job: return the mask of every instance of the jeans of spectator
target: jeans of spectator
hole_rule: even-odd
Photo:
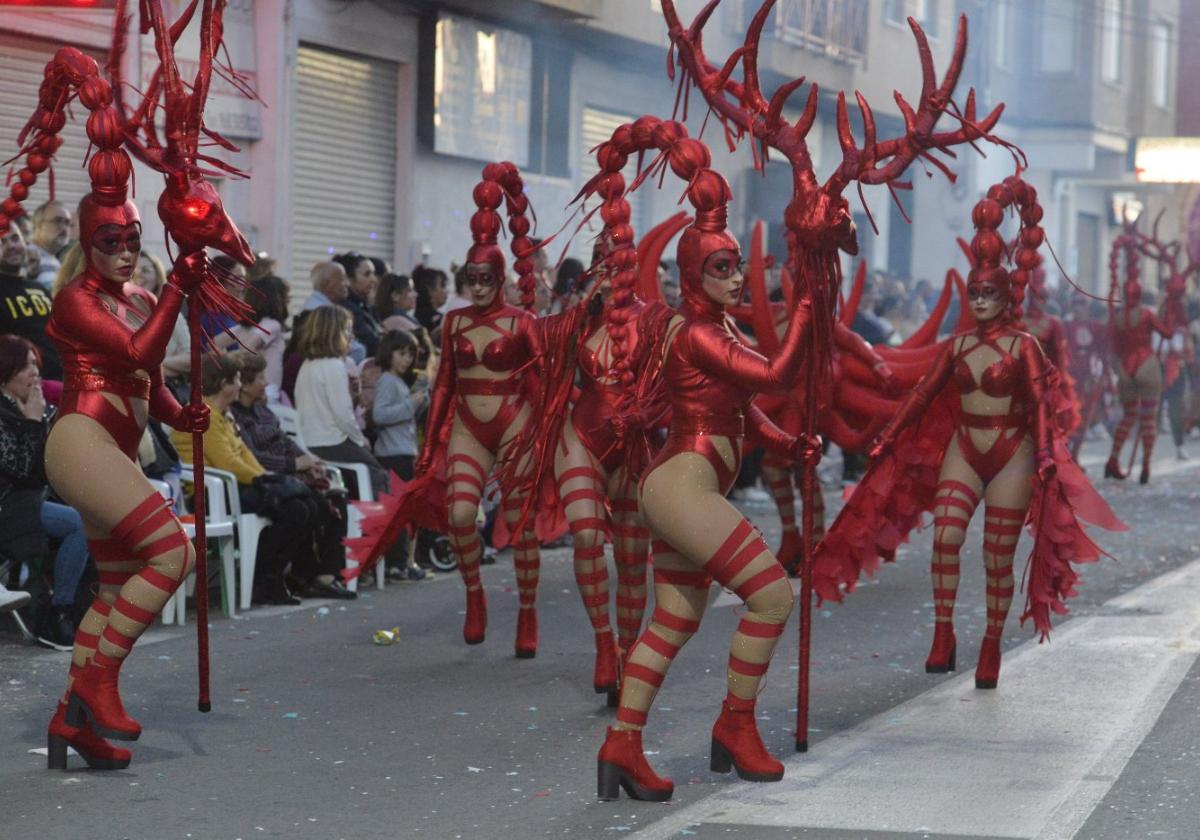
[[[60,543],[55,560],[52,605],[58,607],[68,607],[74,603],[77,589],[85,570],[88,558],[86,539],[81,518],[76,509],[54,502],[46,501],[41,505],[40,518],[48,536]]]
[[[415,456],[409,455],[397,455],[393,456],[379,456],[378,460],[384,468],[390,472],[395,472],[397,476],[406,481],[412,481],[414,474]],[[408,536],[405,531],[396,542],[388,548],[385,561],[388,568],[395,568],[402,569],[407,567],[408,559]]]
[[[1164,390],[1163,397],[1166,404],[1168,418],[1173,439],[1176,447],[1180,448],[1184,445],[1185,429],[1185,406],[1186,378],[1182,372],[1171,386]]]
[[[361,463],[366,465],[370,473],[372,486],[376,497],[389,490],[389,481],[387,472],[370,451],[348,439],[338,444],[329,446],[312,446],[308,448],[311,453],[326,461],[346,463]],[[358,492],[356,475],[350,471],[343,471],[343,475],[355,498],[363,498]]]

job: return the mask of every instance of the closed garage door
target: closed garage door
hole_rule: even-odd
[[[295,172],[291,248],[293,302],[297,308],[310,293],[309,272],[312,266],[336,253],[353,250],[390,260],[394,258],[397,106],[397,64],[303,45],[299,46],[297,65],[297,102],[295,132]]]
[[[51,60],[59,45],[0,33],[0,97],[0,163],[11,158],[18,151],[17,136],[36,109],[45,66]],[[74,119],[68,121],[61,135],[64,141],[54,160],[55,197],[60,200],[73,212],[81,199],[90,189],[90,182],[83,164],[88,145],[85,129],[87,111],[76,102],[71,105]],[[29,214],[40,204],[49,198],[49,174],[44,172],[23,205]],[[24,165],[22,161],[13,164],[18,168]]]

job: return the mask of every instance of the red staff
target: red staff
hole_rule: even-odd
[[[671,0],[661,2],[672,42],[667,71],[673,79],[676,67],[682,69],[679,94],[685,120],[689,77],[723,124],[730,148],[749,134],[756,167],[764,169],[770,148],[782,154],[792,166],[793,197],[784,214],[788,249],[787,268],[799,287],[812,295],[814,320],[811,368],[806,385],[805,428],[810,437],[815,434],[815,382],[818,375],[829,375],[835,305],[841,278],[839,252],[857,254],[856,235],[847,200],[841,194],[851,184],[886,184],[894,197],[897,189],[911,189],[911,184],[898,179],[918,157],[954,181],[955,175],[934,149],[953,157],[950,147],[983,139],[1004,144],[989,134],[1002,112],[1002,105],[977,122],[974,90],[970,90],[962,113],[951,100],[964,61],[967,39],[966,17],[960,18],[954,52],[944,80],[938,85],[928,40],[915,20],[909,17],[920,57],[923,85],[915,110],[898,91],[895,97],[905,123],[904,136],[878,140],[874,115],[862,94],[856,94],[865,132],[864,144],[859,148],[850,128],[844,92],[839,92],[837,106],[838,136],[844,160],[823,185],[816,178],[806,139],[817,114],[818,85],[811,85],[804,111],[794,123],[783,118],[784,103],[806,80],[802,77],[785,83],[767,100],[760,86],[757,63],[760,36],[775,2],[766,0],[752,19],[743,45],[718,68],[709,62],[702,49],[702,31],[720,0],[710,0],[687,29],[683,25]],[[812,590],[811,560],[813,544],[812,500],[816,491],[816,460],[813,456],[805,464],[802,494],[804,502],[799,681],[796,750],[807,750],[809,657]],[[948,111],[962,124],[956,131],[933,133],[939,118]],[[741,83],[730,78],[739,63],[743,70]]]

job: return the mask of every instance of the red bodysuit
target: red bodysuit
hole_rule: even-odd
[[[589,452],[610,474],[624,464],[624,449],[620,444],[614,419],[618,414],[624,390],[612,373],[612,343],[606,331],[594,348],[589,345],[593,337],[605,327],[606,322],[603,313],[593,319],[579,349],[578,360],[578,393],[572,409],[571,420],[579,440]],[[633,368],[637,369],[638,352],[643,346],[637,339],[637,330],[630,330],[627,353],[634,361]],[[645,304],[639,300],[629,310],[635,317],[645,310]]]
[[[134,461],[143,430],[130,400],[148,400],[150,415],[170,425],[177,424],[182,407],[163,383],[161,364],[184,298],[175,285],[164,286],[164,299],[159,306],[152,294],[129,281],[119,286],[104,280],[90,269],[67,285],[55,299],[46,331],[57,346],[64,370],[64,386],[58,417],[76,413],[93,418],[111,434],[120,449]],[[106,392],[122,399],[124,414],[105,397]],[[148,379],[138,372],[149,372]]]
[[[1130,314],[1128,310],[1113,314],[1112,323],[1112,347],[1127,377],[1133,377],[1149,357],[1153,356],[1152,335],[1155,331],[1165,338],[1170,338],[1170,333],[1153,311],[1144,307],[1139,307],[1137,311],[1137,321],[1131,323]]]
[[[683,451],[702,454],[716,471],[720,493],[729,492],[740,466],[741,446],[747,423],[769,449],[786,458],[795,456],[795,438],[775,426],[758,407],[751,404],[759,391],[783,391],[793,386],[801,367],[803,351],[812,321],[807,301],[801,303],[778,354],[769,360],[740,342],[734,329],[726,322],[724,308],[714,303],[688,298],[679,311],[684,318],[667,350],[663,374],[672,414],[668,439],[646,474]],[[734,465],[727,465],[711,439],[715,436],[731,438]]]
[[[506,431],[519,413],[524,401],[522,394],[526,387],[525,371],[538,355],[530,328],[536,319],[521,309],[501,303],[482,310],[474,306],[451,311],[443,328],[442,358],[431,400],[428,428],[442,434],[449,433],[448,418],[451,400],[455,398],[455,413],[475,438],[489,451],[497,452]],[[503,398],[501,407],[490,420],[481,420],[469,409],[466,396],[499,396]],[[481,355],[466,333],[479,327],[485,327],[501,334],[486,344]],[[497,379],[462,375],[479,367],[494,372],[506,372],[507,376]]]

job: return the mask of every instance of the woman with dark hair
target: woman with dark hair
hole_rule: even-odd
[[[47,537],[60,541],[54,564],[54,582],[50,613],[43,618],[39,636],[61,649],[70,649],[75,633],[74,609],[76,592],[87,563],[87,549],[82,520],[72,507],[45,499],[44,449],[53,410],[46,407],[40,376],[40,356],[32,343],[18,336],[0,335],[0,542],[5,554],[19,561],[37,562],[48,553]]]
[[[266,363],[265,374],[267,385],[266,395],[269,402],[280,402],[282,389],[285,342],[284,336],[288,314],[290,288],[286,281],[274,274],[250,282],[247,300],[252,307],[252,317],[232,330],[243,348],[263,356]]]
[[[440,327],[444,316],[439,310],[449,297],[448,280],[446,273],[439,269],[419,265],[412,270],[412,280],[417,296],[415,311],[416,320],[433,335],[435,341],[440,340],[440,334],[436,334]]]
[[[373,305],[376,318],[380,321],[387,331],[403,330],[408,331],[420,329],[421,325],[412,314],[418,300],[409,276],[389,273],[381,277]],[[380,355],[377,349],[376,356]]]
[[[333,261],[344,267],[349,283],[349,292],[341,304],[353,314],[353,335],[365,348],[366,356],[374,356],[377,350],[379,341],[385,331],[383,326],[372,310],[372,301],[375,296],[379,277],[376,273],[375,266],[371,258],[356,252],[349,252],[334,256]]]

